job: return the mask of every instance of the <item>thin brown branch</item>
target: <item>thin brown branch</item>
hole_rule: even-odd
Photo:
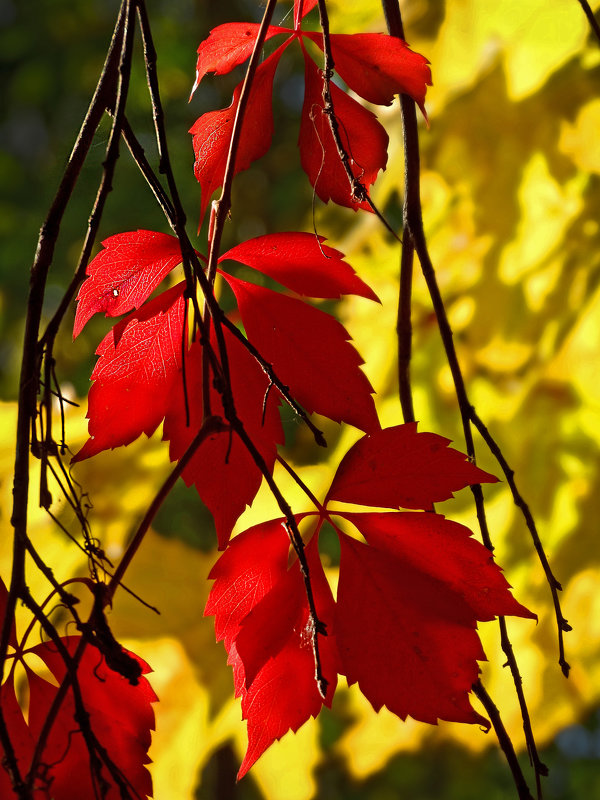
[[[394,229],[379,210],[371,198],[364,184],[354,174],[351,167],[351,159],[341,139],[339,124],[335,111],[331,90],[331,82],[335,69],[335,65],[332,53],[331,46],[328,14],[325,0],[318,0],[318,7],[323,39],[324,64],[323,69],[323,100],[324,106],[323,111],[327,118],[341,164],[348,178],[352,200],[358,203],[366,202],[372,211],[388,231],[398,242],[402,241]]]
[[[600,44],[600,26],[594,15],[594,14],[587,0],[578,0],[578,1],[582,8],[587,19],[591,29],[596,37]]]
[[[212,434],[229,430],[220,417],[213,416],[205,419],[202,426],[175,467],[162,485],[145,514],[134,535],[104,591],[104,605],[109,605],[117,588],[121,583],[124,574],[141,544],[157,512],[191,459],[205,439]]]
[[[401,100],[404,133],[405,163],[404,241],[410,235],[418,256],[434,309],[447,360],[451,371],[461,417],[467,454],[470,460],[475,464],[475,450],[471,426],[473,409],[469,401],[450,326],[432,262],[428,250],[423,223],[420,192],[420,157],[415,102],[408,96],[402,94]],[[534,769],[538,795],[541,796],[540,776],[548,772],[539,759],[522,686],[521,678],[506,627],[505,621],[500,619],[501,643],[508,660],[515,689],[521,708],[525,738]],[[493,547],[487,523],[482,488],[475,484],[472,488],[480,531],[484,545],[492,552]],[[398,0],[381,0],[391,34],[403,36],[402,19]],[[495,729],[500,741],[499,728],[495,725]]]
[[[518,792],[519,800],[533,800],[533,799],[517,758],[512,742],[503,724],[499,711],[497,707],[484,687],[480,680],[472,686],[472,691],[482,704],[491,721],[498,740],[511,770],[516,787]]]
[[[488,429],[472,408],[471,415],[473,423],[500,465],[512,494],[514,503],[520,510],[525,520],[541,564],[544,570],[551,593],[557,622],[559,658],[559,664],[565,677],[569,676],[570,667],[565,657],[564,640],[563,634],[572,630],[562,613],[558,592],[562,590],[562,586],[556,578],[553,573],[541,542],[535,521],[528,505],[518,490],[514,477],[514,472],[510,467],[497,443],[492,436]]]
[[[12,573],[0,639],[0,680],[3,676],[12,622],[17,601],[25,589],[25,555],[27,544],[29,473],[29,454],[35,423],[39,382],[38,338],[45,287],[63,217],[109,98],[114,95],[118,77],[118,61],[122,46],[126,5],[123,1],[105,62],[97,86],[49,212],[40,231],[37,248],[31,271],[20,379],[13,493],[13,506],[11,520],[14,532]],[[28,791],[22,782],[2,712],[0,707],[0,742],[5,752],[5,763],[20,797],[28,797]]]
[[[399,294],[396,332],[398,347],[398,373],[399,395],[404,422],[414,422],[415,418],[410,373],[410,368],[412,353],[412,324],[411,320],[412,304],[412,288],[414,253],[414,245],[411,235],[407,233],[403,236],[400,269]]]

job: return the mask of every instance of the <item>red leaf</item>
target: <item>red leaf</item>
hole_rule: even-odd
[[[86,273],[89,277],[82,284],[77,299],[78,303],[74,326],[73,338],[77,337],[87,322],[95,313],[103,311],[107,317],[118,316],[140,307],[166,275],[182,261],[179,239],[172,236],[147,230],[115,234],[102,242],[104,249],[89,263]]]
[[[200,82],[207,73],[213,73],[219,75],[226,74],[249,58],[253,50],[260,25],[255,23],[245,23],[235,22],[220,25],[211,31],[208,38],[201,43],[198,49],[198,55],[195,81],[190,97],[193,95]],[[265,41],[279,34],[292,33],[289,29],[272,26],[268,26]]]
[[[261,236],[239,244],[221,256],[219,263],[228,260],[238,261],[267,275],[298,294],[322,298],[338,298],[344,294],[353,294],[378,301],[377,295],[358,277],[350,265],[343,261],[343,254],[339,251],[322,244],[326,239],[307,233],[279,233]]]
[[[302,19],[317,5],[318,0],[294,0],[294,22],[295,28],[298,28]]]
[[[332,135],[322,96],[323,79],[312,59],[304,52],[305,68],[305,93],[299,140],[301,164],[316,192],[323,202],[331,200],[340,205],[356,209],[360,208],[371,210],[366,201],[360,203],[352,197],[350,184]],[[349,158],[352,173],[368,191],[379,171],[386,168],[388,136],[374,115],[336,86],[330,83],[331,95],[342,143]]]
[[[346,454],[339,466],[326,499],[365,505],[393,508],[428,509],[434,503],[448,499],[457,491],[470,484],[498,481],[496,477],[471,464],[463,454],[447,447],[449,440],[432,433],[417,433],[417,423],[407,423],[371,433],[361,438]]]
[[[89,645],[84,652],[77,673],[80,689],[92,732],[122,774],[123,779],[133,795],[143,798],[153,795],[151,777],[145,766],[148,762],[147,752],[151,741],[151,732],[154,728],[154,713],[150,704],[158,699],[146,679],[141,677],[135,687],[119,674],[108,668],[98,650]],[[90,773],[90,757],[79,723],[75,721],[75,704],[70,690],[60,708],[55,724],[51,730],[42,758],[43,763],[52,765],[50,772],[52,799],[57,800],[75,800],[96,797]],[[29,713],[29,726],[34,738],[38,738],[50,707],[58,688],[27,669],[30,690]],[[60,685],[67,673],[63,660],[52,643],[45,643],[32,648],[32,652],[42,658]],[[118,800],[122,795],[114,778],[105,767],[101,775],[111,786],[106,795],[107,800]],[[63,642],[72,655],[76,650],[80,637],[64,637]],[[143,673],[148,673],[151,668],[136,656]]]
[[[363,34],[331,34],[330,39],[333,59],[336,71],[352,90],[368,101],[375,104],[388,105],[392,103],[394,95],[402,93],[410,95],[417,103],[425,116],[424,103],[427,85],[431,85],[431,72],[425,57],[411,50],[403,40],[382,33],[365,33]],[[305,35],[323,49],[323,41],[321,33],[305,33]]]
[[[237,519],[254,498],[262,480],[262,474],[243,443],[236,434],[226,432],[212,434],[201,446],[184,471],[182,476],[187,485],[195,484],[198,493],[214,517],[220,549],[226,546],[232,529]],[[232,335],[225,331],[232,387],[237,413],[245,429],[264,459],[268,469],[272,471],[276,455],[276,444],[284,441],[278,407],[280,396],[276,390],[269,391],[269,380],[255,360]],[[164,439],[170,441],[169,453],[171,460],[180,459],[193,440],[203,421],[203,383],[202,346],[195,342],[186,355],[186,384],[191,424],[187,427],[183,383],[180,379],[173,391],[164,425]],[[220,395],[211,384],[210,392],[212,413],[225,417]],[[212,345],[216,348],[213,336]]]
[[[470,537],[469,530],[438,515],[426,513],[342,514],[359,529],[367,541],[366,545],[340,532],[341,556],[335,627],[343,673],[351,685],[355,681],[377,711],[384,705],[403,720],[409,715],[415,719],[434,724],[440,719],[489,725],[469,704],[468,694],[479,673],[477,661],[486,659],[476,632],[476,622],[507,614],[536,618],[510,595],[507,584],[488,550]]]
[[[21,776],[24,779],[30,764],[35,744],[33,736],[24,718],[16,696],[14,684],[14,677],[11,672],[0,688],[0,703],[5,723],[13,748]],[[0,797],[5,798],[17,797],[13,791],[11,782],[8,772],[1,765],[0,770]],[[5,751],[0,743],[0,763],[5,764]]]
[[[234,91],[232,103],[227,109],[210,112],[201,116],[190,129],[195,157],[194,173],[201,186],[201,222],[210,199],[216,189],[222,186],[227,160],[232,132],[242,86],[241,82]],[[279,60],[289,41],[282,45],[257,68],[246,108],[235,165],[234,175],[248,168],[252,162],[263,156],[269,149],[273,133],[273,120],[271,98],[274,75]]]
[[[330,315],[315,308],[300,300],[224,275],[235,294],[244,326],[248,337],[266,360],[272,364],[276,374],[290,390],[292,395],[309,413],[316,412],[339,422],[344,421],[363,430],[377,429],[379,425],[372,396],[372,387],[359,366],[363,363],[357,352],[348,342],[349,336],[344,327]]]
[[[178,378],[181,364],[184,309],[183,293],[186,283],[181,283],[163,293],[117,324],[102,341],[96,352],[100,357],[91,375],[93,383],[88,396],[89,439],[73,459],[74,463],[107,449],[129,444],[143,433],[150,436],[162,421],[169,406],[174,385]]]
[[[318,638],[323,673],[329,682],[325,701],[320,697],[315,680],[315,666],[306,593],[297,560],[288,570],[289,539],[282,520],[272,520],[247,530],[235,538],[209,574],[216,581],[210,594],[205,614],[215,614],[216,639],[224,639],[234,673],[236,695],[241,695],[243,716],[248,722],[248,749],[238,774],[240,779],[266,749],[289,730],[297,731],[309,717],[318,715],[323,702],[330,706],[337,682],[337,653],[332,629],[333,599],[318,556],[317,540],[314,536],[306,550],[317,614],[327,626],[328,636]]]

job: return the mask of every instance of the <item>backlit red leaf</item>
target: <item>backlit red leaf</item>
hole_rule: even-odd
[[[10,674],[0,688],[0,703],[5,723],[13,748],[18,767],[22,778],[24,778],[30,765],[35,743],[33,736],[24,718],[16,696],[13,675]],[[8,772],[0,765],[0,797],[5,798],[15,797],[12,788],[12,784]],[[5,764],[5,752],[0,742],[0,760]],[[6,667],[8,671],[8,662]]]
[[[188,486],[194,484],[200,496],[214,517],[220,549],[226,546],[233,526],[240,515],[253,500],[262,480],[262,474],[245,446],[237,435],[226,432],[212,434],[200,447],[184,470],[182,477]],[[272,471],[276,455],[276,445],[284,440],[278,408],[280,397],[276,389],[269,390],[269,380],[255,360],[237,339],[225,331],[232,389],[237,413],[250,437],[265,461],[268,469]],[[186,387],[190,418],[187,426],[183,381],[179,380],[172,393],[164,426],[164,438],[170,442],[169,452],[171,460],[180,459],[195,437],[203,421],[203,384],[202,349],[199,343],[194,343],[186,355]],[[225,417],[220,395],[210,380],[211,413]]]
[[[216,189],[222,186],[227,160],[232,132],[240,96],[242,84],[239,84],[234,91],[232,104],[226,109],[206,113],[199,118],[190,129],[195,157],[194,173],[201,186],[201,209],[200,220],[202,220],[210,198]],[[273,133],[273,120],[271,98],[274,74],[281,55],[288,43],[284,43],[259,66],[255,74],[244,116],[240,140],[235,163],[235,174],[248,168],[252,162],[263,156],[269,149]]]
[[[107,317],[118,316],[140,307],[166,275],[182,261],[180,243],[176,237],[144,229],[113,235],[102,242],[103,248],[87,267],[88,278],[83,282],[78,295],[73,337],[77,337],[89,319],[96,313],[103,311]]]
[[[351,685],[355,681],[377,711],[384,705],[402,719],[408,717],[434,724],[440,719],[489,725],[470,705],[468,695],[479,674],[478,660],[486,660],[476,630],[477,620],[489,620],[498,615],[534,616],[511,596],[506,582],[488,550],[471,538],[469,530],[438,515],[427,513],[344,514],[366,539],[367,545],[340,532],[341,555],[335,626],[342,670]]]
[[[391,105],[394,95],[402,93],[410,95],[417,103],[424,114],[424,103],[427,86],[431,84],[431,72],[426,58],[410,49],[404,41],[395,37],[380,33],[364,33],[360,34],[331,34],[330,38],[335,70],[350,88],[366,100],[374,104]],[[323,41],[321,33],[304,33],[312,40],[322,49]]]
[[[253,268],[274,279],[284,286],[301,295],[323,298],[338,298],[345,294],[353,294],[374,300],[379,300],[371,288],[358,277],[350,265],[343,261],[343,253],[325,245],[323,237],[307,233],[294,232],[290,233],[267,234],[244,242],[236,246],[221,256],[219,263],[229,260],[237,261]]]
[[[242,697],[242,713],[248,724],[248,749],[238,774],[240,779],[266,749],[289,730],[296,731],[310,717],[318,714],[324,701],[329,707],[336,686],[337,672],[337,654],[332,626],[333,599],[319,560],[316,536],[312,539],[306,549],[317,614],[327,626],[328,636],[319,636],[319,647],[323,673],[328,681],[326,701],[320,697],[315,680],[315,665],[306,592],[297,560],[288,570],[289,538],[282,520],[273,520],[252,528],[235,537],[209,575],[215,580],[206,609],[206,614],[214,614],[217,639],[224,639],[234,671],[236,694]]]
[[[162,421],[170,404],[174,384],[178,381],[181,364],[184,311],[183,293],[186,283],[181,283],[163,293],[117,324],[102,341],[96,352],[100,357],[90,377],[93,383],[88,396],[88,429],[90,438],[72,460],[79,461],[107,449],[129,444],[143,433],[150,436]]]
[[[151,705],[157,698],[146,679],[141,677],[137,685],[132,685],[121,675],[108,668],[98,650],[89,645],[84,652],[77,673],[81,694],[92,732],[122,775],[123,780],[133,796],[144,798],[152,796],[152,780],[145,766],[149,761],[147,754],[151,741],[151,732],[154,728],[154,713]],[[54,800],[79,800],[96,796],[90,771],[90,755],[79,724],[75,719],[75,705],[71,691],[69,691],[49,735],[42,759],[43,763],[50,764],[51,796]],[[58,688],[28,669],[29,691],[29,727],[36,740],[39,736],[47,714]],[[67,674],[64,662],[52,643],[45,643],[34,647],[32,651],[43,660],[59,685]],[[106,794],[107,800],[118,800],[122,796],[115,777],[104,767],[101,775],[110,787]],[[64,638],[63,642],[72,655],[80,641],[78,636]],[[151,670],[147,664],[136,657],[144,674]]]
[[[436,434],[417,432],[417,423],[408,423],[373,432],[363,437],[349,450],[340,464],[326,499],[372,506],[392,508],[427,509],[434,503],[448,499],[457,491],[470,484],[498,481],[494,476],[480,469],[468,461],[465,455],[448,447],[450,441]]]
[[[326,203],[330,200],[344,207],[371,209],[366,201],[360,202],[352,196],[349,179],[343,166],[331,132],[328,117],[324,111],[323,90],[323,78],[313,60],[304,52],[305,66],[305,93],[299,139],[301,163],[318,196]],[[350,160],[349,164],[353,175],[368,190],[375,180],[379,171],[385,169],[387,158],[388,135],[375,116],[331,82],[331,95],[343,147]]]
[[[357,351],[348,343],[349,335],[345,328],[330,315],[300,300],[224,275],[235,294],[244,326],[249,338],[265,359],[272,364],[276,374],[289,388],[292,395],[309,413],[317,412],[338,422],[345,421],[363,430],[377,429],[379,425],[372,396],[372,387],[359,366],[363,363]]]
[[[196,72],[196,79],[191,93],[192,95],[203,78],[208,73],[213,73],[219,75],[226,74],[249,58],[253,50],[260,24],[252,23],[235,22],[222,24],[211,31],[207,39],[199,45]],[[269,26],[266,33],[265,41],[279,34],[285,33],[292,34],[289,29],[273,26]]]

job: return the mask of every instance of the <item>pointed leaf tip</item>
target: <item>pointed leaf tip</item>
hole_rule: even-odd
[[[417,432],[417,423],[407,423],[366,434],[346,454],[339,466],[327,496],[331,500],[385,508],[429,509],[433,503],[449,499],[457,491],[471,484],[490,482],[497,482],[497,478],[470,463],[465,455],[448,447],[450,440],[436,434]]]

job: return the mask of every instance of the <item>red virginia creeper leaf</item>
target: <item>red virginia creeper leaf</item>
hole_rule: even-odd
[[[434,503],[448,499],[457,491],[470,484],[498,481],[496,477],[480,469],[468,461],[465,455],[447,447],[450,441],[434,433],[418,433],[416,423],[407,423],[371,433],[361,438],[346,454],[339,466],[326,499],[365,505],[393,508],[428,509]]]
[[[350,88],[366,100],[375,104],[388,105],[392,103],[394,95],[402,93],[410,95],[417,103],[425,116],[424,103],[427,85],[431,85],[431,73],[428,60],[423,56],[411,50],[403,40],[383,33],[365,33],[363,34],[331,34],[330,41],[335,70]],[[323,49],[323,39],[321,34],[308,32],[304,34]]]
[[[241,695],[243,716],[248,722],[248,749],[237,776],[241,778],[266,749],[289,730],[297,731],[307,719],[318,714],[323,702],[330,706],[337,680],[337,652],[332,627],[333,599],[318,556],[317,541],[315,536],[305,549],[318,618],[327,625],[328,635],[318,637],[323,674],[329,682],[325,701],[320,697],[315,680],[315,666],[306,594],[297,559],[288,570],[289,538],[281,518],[257,525],[234,538],[209,575],[214,581],[205,614],[214,614],[218,640],[224,638],[229,654],[228,662],[233,666],[236,695]]]
[[[187,485],[194,484],[200,496],[214,517],[220,549],[226,547],[233,526],[240,515],[253,500],[262,480],[262,474],[238,435],[225,432],[212,434],[201,446],[184,471],[182,476]],[[272,471],[276,455],[276,445],[284,440],[278,408],[280,396],[277,390],[269,388],[269,380],[261,368],[240,342],[225,330],[233,396],[237,413],[245,429],[264,459],[268,469]],[[171,460],[178,460],[184,454],[199,430],[203,419],[203,384],[202,347],[195,342],[186,355],[186,384],[191,423],[187,427],[183,383],[181,379],[177,381],[165,420],[163,438],[170,441],[169,453]],[[220,395],[210,382],[211,413],[225,417]],[[216,352],[216,344],[213,337],[212,344]]]
[[[477,621],[508,614],[536,618],[510,595],[507,584],[489,551],[472,538],[469,529],[435,514],[410,512],[398,513],[342,514],[358,528],[367,541],[366,545],[340,532],[341,556],[335,627],[343,673],[351,685],[355,681],[377,711],[384,705],[403,720],[408,716],[435,725],[438,719],[489,725],[470,705],[468,695],[479,674],[477,660],[486,660],[476,630]]]
[[[351,194],[350,184],[334,141],[327,116],[324,112],[323,89],[323,78],[313,60],[304,51],[305,69],[305,93],[300,130],[299,143],[302,166],[320,199],[325,203],[330,200],[342,206],[371,210],[366,201],[359,203]],[[335,115],[338,122],[341,140],[349,160],[352,173],[368,191],[379,171],[386,168],[387,158],[388,135],[375,116],[331,82],[330,86]]]
[[[96,352],[100,357],[91,375],[93,383],[88,396],[89,439],[73,459],[74,463],[107,449],[129,444],[143,433],[150,436],[162,421],[171,402],[171,395],[181,367],[185,283],[183,282],[163,293],[114,326],[101,343]]]
[[[210,72],[219,75],[226,74],[249,58],[253,50],[260,25],[256,23],[235,22],[222,24],[211,31],[208,37],[199,45],[195,82],[191,92],[191,97],[205,75]],[[270,25],[266,34],[265,41],[279,34],[286,33],[294,33],[288,29]]]
[[[16,696],[14,684],[14,675],[10,673],[0,689],[0,703],[7,730],[12,743],[21,778],[25,777],[32,758],[35,742],[31,732],[24,718]],[[12,785],[9,775],[5,768],[0,765],[0,797],[9,799],[16,796],[13,792]],[[5,751],[0,743],[0,763],[5,764]]]
[[[242,86],[241,82],[234,91],[232,104],[226,109],[206,113],[197,120],[189,131],[193,137],[193,147],[195,156],[194,173],[201,186],[201,205],[200,222],[202,220],[210,198],[215,190],[222,186],[227,160],[232,132]],[[273,133],[273,120],[271,98],[274,74],[281,55],[289,42],[282,45],[261,64],[256,71],[246,108],[235,164],[234,175],[248,168],[252,162],[263,156],[269,149]]]
[[[372,396],[373,389],[359,366],[363,363],[357,351],[348,343],[349,334],[341,324],[330,315],[298,299],[286,296],[223,274],[236,296],[243,323],[249,339],[273,368],[278,377],[288,386],[292,395],[309,413],[317,412],[338,422],[345,421],[363,430],[377,429],[379,424]]]
[[[166,275],[182,261],[180,244],[177,238],[166,234],[145,230],[115,234],[102,242],[104,249],[89,263],[86,273],[89,277],[83,283],[78,293],[73,338],[77,337],[87,322],[95,313],[103,311],[107,317],[118,316],[140,307]]]
[[[326,238],[307,233],[291,232],[264,235],[244,242],[236,246],[221,256],[219,263],[228,260],[237,261],[253,268],[274,279],[284,286],[301,295],[322,298],[338,298],[345,294],[353,294],[377,301],[377,297],[370,287],[359,278],[350,265],[345,262],[341,252],[323,244]]]
[[[132,795],[144,798],[152,796],[152,780],[145,766],[149,762],[147,752],[151,742],[151,732],[154,728],[154,714],[151,704],[158,699],[146,679],[141,677],[135,687],[119,674],[108,668],[98,650],[89,645],[84,652],[77,673],[82,697],[93,733],[121,773]],[[78,722],[74,720],[75,708],[72,692],[69,690],[49,736],[42,760],[50,766],[52,800],[78,800],[95,797],[90,771],[90,756]],[[30,692],[29,707],[29,727],[35,739],[39,737],[45,719],[58,687],[40,677],[27,668]],[[64,662],[52,643],[44,643],[31,649],[45,662],[59,685],[66,674]],[[107,800],[117,800],[122,796],[113,777],[105,767],[101,774],[111,787],[106,795]],[[76,650],[80,636],[63,637],[63,642],[72,655]],[[151,670],[146,663],[135,656],[145,674]]]
[[[302,19],[317,5],[318,0],[294,0],[294,22],[295,28],[298,28]]]

